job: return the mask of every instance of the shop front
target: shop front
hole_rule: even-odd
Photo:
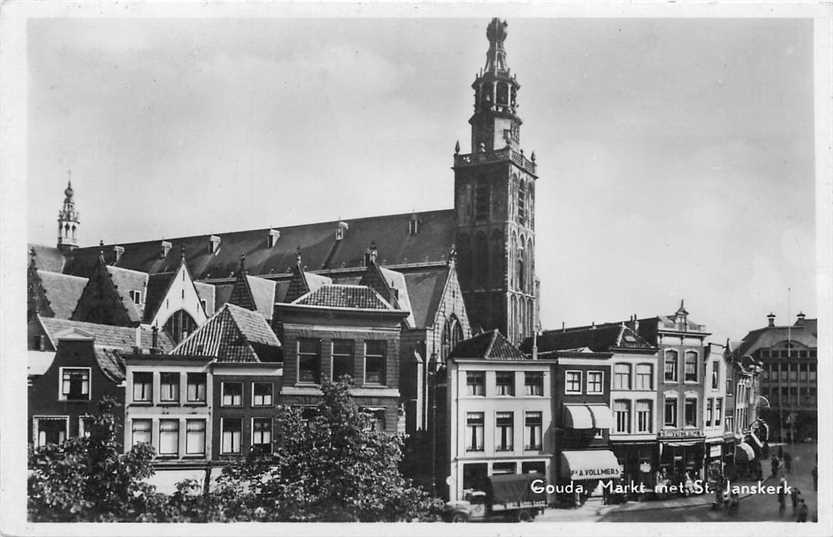
[[[723,442],[722,438],[718,439],[713,439],[706,443],[705,450],[705,458],[704,463],[706,480],[713,486],[721,482],[724,476]]]
[[[592,450],[566,450],[560,452],[559,461],[559,481],[565,485],[572,485],[568,488],[563,488],[566,497],[570,497],[576,505],[583,504],[590,496],[600,496],[604,494],[602,483],[609,483],[619,479],[621,475],[620,464],[612,451],[600,449]]]
[[[631,483],[642,484],[649,488],[653,488],[656,483],[655,475],[658,464],[658,446],[656,441],[644,442],[619,442],[611,441],[611,447],[619,463],[621,471],[620,481],[626,485]],[[637,499],[639,495],[635,492],[628,491],[624,499]]]
[[[706,449],[705,438],[699,430],[673,430],[663,429],[659,437],[659,463],[660,473],[673,481],[683,482],[687,479],[695,480],[705,478],[703,464]]]

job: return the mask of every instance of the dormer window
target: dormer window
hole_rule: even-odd
[[[419,233],[419,220],[416,215],[412,215],[409,221],[409,235],[415,235]]]
[[[211,255],[215,255],[219,252],[221,240],[220,236],[213,235],[212,234],[209,238],[209,252]]]
[[[131,290],[130,289],[129,294],[131,300],[134,304],[138,305],[142,304],[142,291],[135,290]]]
[[[336,240],[339,241],[343,239],[345,234],[345,233],[349,228],[348,224],[346,222],[340,221],[337,226],[336,235]]]
[[[168,255],[172,247],[172,246],[171,242],[167,241],[162,241],[160,245],[160,257],[164,258]]]
[[[116,265],[120,260],[125,251],[124,247],[118,245],[113,247],[114,255],[114,260],[113,264]]]
[[[268,240],[267,238],[269,248],[274,248],[276,245],[280,237],[280,230],[270,229],[268,233]]]

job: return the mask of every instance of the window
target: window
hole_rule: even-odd
[[[353,376],[353,363],[354,341],[339,339],[332,342],[332,372],[331,379],[336,382],[344,376]]]
[[[692,351],[687,351],[685,354],[685,382],[697,382],[697,376],[698,357],[696,353]]]
[[[467,415],[466,451],[483,451],[484,447],[484,413],[480,412],[469,412]]]
[[[531,461],[527,462],[522,462],[522,474],[538,474],[542,475],[546,474],[546,463],[543,461]]]
[[[715,426],[720,426],[722,418],[722,410],[723,402],[722,398],[718,398],[715,400],[714,423]]]
[[[206,373],[187,373],[187,402],[206,402]]]
[[[734,391],[732,387],[732,379],[727,377],[726,382],[726,391],[727,397],[732,397]]]
[[[271,406],[273,401],[273,384],[268,382],[253,382],[252,391],[252,406],[257,407]]]
[[[640,390],[653,390],[653,364],[638,364],[636,367],[636,382],[635,389]]]
[[[514,372],[496,372],[496,395],[501,396],[513,396],[515,391],[514,388],[515,377]]]
[[[179,430],[179,420],[171,419],[164,419],[159,421],[159,447],[158,452],[160,456],[174,456],[178,455]]]
[[[79,438],[89,438],[91,434],[91,429],[94,424],[94,416],[80,416],[79,419]]]
[[[173,372],[164,372],[160,374],[160,402],[168,403],[173,402],[179,402],[179,373]]]
[[[368,415],[369,419],[369,427],[371,431],[385,432],[385,410],[382,408],[360,408],[360,411]]]
[[[639,433],[652,433],[652,416],[651,401],[647,400],[637,400],[636,405],[637,431]]]
[[[489,215],[490,195],[490,188],[485,179],[480,179],[475,186],[475,220],[487,220]]]
[[[789,380],[793,381],[797,380],[798,377],[797,364],[790,364],[789,371]]]
[[[152,426],[152,421],[149,419],[134,419],[132,422],[132,441],[133,445],[140,443],[145,443],[150,444],[152,441],[152,434],[151,430]]]
[[[631,386],[631,365],[629,364],[618,363],[614,365],[614,389],[621,390],[629,390]]]
[[[542,447],[542,412],[526,412],[525,419],[525,449],[530,450],[540,450]]]
[[[719,386],[719,361],[712,361],[712,380],[711,384],[712,390],[717,390]]]
[[[467,371],[466,375],[467,395],[474,396],[485,396],[485,374],[481,371]]]
[[[134,290],[130,290],[129,293],[130,298],[134,304],[140,305],[142,302],[142,292],[140,291]]]
[[[152,389],[153,375],[149,372],[133,372],[133,402],[152,402]]]
[[[320,341],[317,339],[305,339],[298,339],[298,383],[312,383],[316,384],[320,382]]]
[[[375,384],[382,385],[386,384],[385,373],[386,341],[366,341],[365,372],[365,384]]]
[[[526,372],[524,381],[525,385],[525,391],[526,395],[535,396],[543,396],[543,372]]]
[[[90,368],[60,368],[62,381],[61,386],[61,400],[86,400],[90,399],[90,392],[89,388],[90,378]]]
[[[809,369],[809,381],[816,381],[816,364],[812,363],[808,365]],[[810,352],[815,353],[815,350]]]
[[[667,427],[677,427],[677,398],[666,398],[664,404],[665,408],[664,419],[664,425]]]
[[[62,444],[66,439],[68,427],[68,417],[63,416],[59,417],[34,417],[37,429],[37,446],[39,447],[48,444]]]
[[[694,398],[685,398],[685,427],[697,427],[697,400]]]
[[[600,371],[587,371],[587,383],[586,394],[599,394],[603,392],[603,373]]]
[[[206,426],[206,421],[201,419],[188,419],[186,422],[186,455],[205,455]]]
[[[705,426],[709,428],[712,424],[713,416],[713,398],[708,398],[706,402],[706,417]]]
[[[494,462],[493,465],[493,469],[492,474],[496,475],[515,474],[517,466],[515,462]]]
[[[733,416],[732,416],[727,413],[726,417],[725,418],[725,429],[728,431],[733,431]]]
[[[252,448],[264,452],[271,452],[272,432],[272,422],[271,418],[252,418]]]
[[[678,376],[678,355],[677,351],[669,350],[665,352],[664,365],[664,377],[666,382],[677,382]]]
[[[514,449],[513,443],[514,429],[514,416],[512,412],[497,412],[496,417],[496,428],[495,451],[510,451]]]
[[[518,222],[522,224],[525,222],[526,216],[526,186],[525,182],[521,180],[519,182],[517,194],[518,194],[517,206],[518,210]]]
[[[624,400],[616,400],[614,403],[614,412],[616,419],[616,433],[630,433],[631,409],[630,406],[630,401]]]
[[[582,375],[581,371],[566,371],[565,376],[565,393],[581,393],[581,387]]]
[[[222,382],[221,387],[222,399],[221,406],[227,407],[232,406],[237,407],[242,406],[242,398],[243,384],[240,382]]]
[[[241,439],[242,423],[241,419],[229,419],[223,418],[221,421],[221,453],[226,454],[239,454],[241,449]]]
[[[443,328],[441,346],[442,360],[445,361],[450,353],[463,339],[463,333],[462,328],[456,315],[452,314],[447,318]],[[452,293],[456,293],[456,291],[452,289]]]

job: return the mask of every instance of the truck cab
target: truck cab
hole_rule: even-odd
[[[505,521],[530,521],[541,511],[546,507],[546,496],[542,493],[533,492],[531,486],[532,481],[539,478],[537,475],[519,474],[489,476],[487,490],[467,489],[463,491],[463,500],[446,503],[444,518],[451,522],[482,521],[496,520]]]

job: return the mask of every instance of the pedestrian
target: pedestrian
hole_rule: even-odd
[[[791,472],[792,457],[789,452],[785,452],[783,458],[786,471],[789,475]]]
[[[797,522],[801,523],[803,522],[807,522],[808,514],[808,508],[804,500],[801,500],[799,506],[797,518]]]
[[[818,482],[818,471],[817,464],[815,464],[811,472],[813,483],[813,490],[816,491],[818,490],[817,486]]]
[[[778,469],[780,465],[779,460],[777,455],[773,455],[771,460],[771,464],[772,476],[774,477],[777,475]]]
[[[795,516],[799,503],[800,499],[800,489],[796,487],[793,487],[791,493],[790,493],[793,511],[792,511]]]
[[[783,516],[785,509],[785,496],[786,482],[784,478],[782,477],[777,488],[778,492],[777,493],[778,497],[779,509],[779,515]]]

